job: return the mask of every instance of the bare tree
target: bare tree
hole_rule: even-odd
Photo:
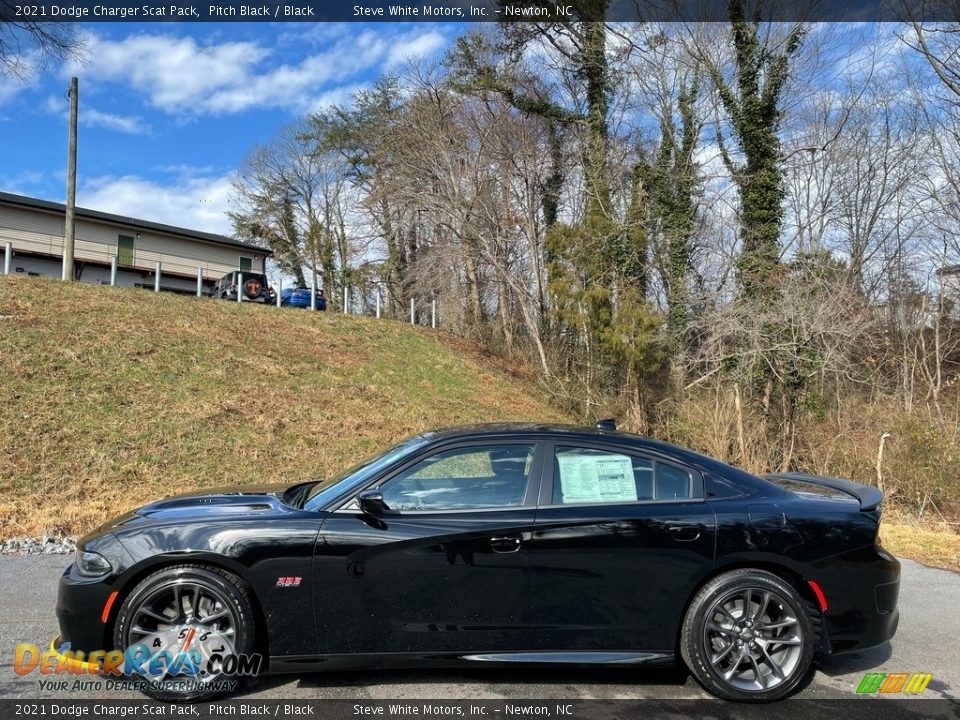
[[[16,4],[10,0],[0,0],[0,74],[22,80],[27,78],[35,67],[43,67],[52,62],[57,62],[80,57],[83,49],[83,42],[77,32],[75,23],[43,22],[18,15]]]
[[[275,252],[282,269],[293,274],[299,283],[305,283],[304,267],[310,274],[312,286],[324,288],[333,300],[349,274],[350,250],[347,246],[344,209],[346,186],[345,170],[339,153],[332,151],[317,134],[317,124],[302,120],[284,128],[272,142],[254,149],[234,181],[234,211],[231,215],[238,234],[266,242]]]

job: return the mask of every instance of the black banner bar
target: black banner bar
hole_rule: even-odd
[[[790,699],[771,704],[753,705],[711,700],[548,700],[536,699],[453,701],[440,699],[366,700],[260,700],[253,698],[215,702],[198,702],[190,704],[156,703],[145,698],[139,701],[99,700],[0,700],[0,719],[27,718],[53,720],[124,718],[320,718],[326,720],[451,720],[516,720],[520,718],[559,720],[678,720],[688,718],[715,718],[719,720],[809,720],[813,718],[842,718],[846,720],[919,720],[960,717],[960,701],[918,698],[906,700],[871,697],[853,697],[841,700],[810,700]]]
[[[728,17],[728,0],[399,0],[267,0],[261,3],[254,0],[66,0],[4,0],[0,5],[0,21],[85,22],[220,22],[557,22],[604,21],[613,22],[726,21]],[[960,3],[948,0],[748,0],[749,17],[756,11],[762,20],[792,22],[952,21],[960,18]]]

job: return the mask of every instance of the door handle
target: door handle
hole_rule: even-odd
[[[669,526],[668,531],[675,540],[684,542],[693,541],[699,538],[702,530],[702,525],[698,523],[690,523],[688,524],[680,524]]]
[[[497,553],[507,553],[516,552],[520,549],[521,543],[521,537],[518,535],[513,535],[509,536],[497,536],[490,538],[490,545],[492,550]]]

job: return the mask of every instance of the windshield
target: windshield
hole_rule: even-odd
[[[420,437],[416,437],[407,440],[393,447],[380,455],[374,456],[354,466],[341,475],[330,482],[318,484],[306,497],[303,504],[303,508],[309,510],[320,508],[339,496],[347,493],[361,485],[381,470],[412,453],[427,444],[427,439]]]

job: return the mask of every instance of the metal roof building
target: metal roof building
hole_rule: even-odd
[[[160,289],[191,294],[197,292],[198,278],[203,292],[207,293],[219,278],[234,270],[265,272],[266,258],[272,254],[270,250],[224,236],[77,207],[75,215],[75,278],[80,281],[108,284],[110,280],[112,261],[117,258],[116,285],[154,288],[158,263],[160,263]],[[8,265],[11,273],[60,276],[64,241],[65,208],[63,204],[0,191],[0,257],[7,246],[13,251]]]

